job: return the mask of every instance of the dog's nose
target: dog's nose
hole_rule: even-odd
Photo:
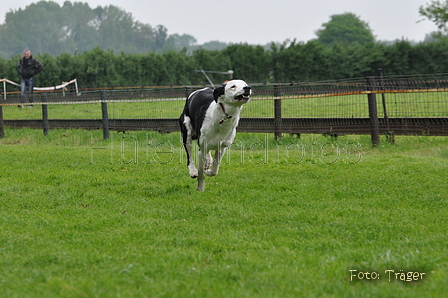
[[[245,90],[249,90],[252,88],[250,86],[246,86],[242,88]]]

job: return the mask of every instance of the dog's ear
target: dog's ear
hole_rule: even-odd
[[[225,85],[224,85],[220,87],[219,87],[214,90],[214,99],[217,103],[217,101],[220,96],[225,94]]]

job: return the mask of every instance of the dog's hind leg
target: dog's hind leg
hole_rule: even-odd
[[[187,164],[189,171],[191,179],[192,178],[197,178],[198,176],[198,171],[195,165],[195,163],[192,157],[192,145],[190,144],[185,144],[186,152],[187,150],[188,166]]]
[[[186,152],[187,156],[187,166],[189,170],[190,176],[192,178],[197,178],[198,176],[198,171],[196,168],[192,153],[192,129],[190,117],[186,116],[185,115],[181,125],[182,130],[183,142]]]

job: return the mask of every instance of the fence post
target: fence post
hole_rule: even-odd
[[[389,119],[387,111],[386,101],[385,92],[384,94],[385,87],[382,68],[379,68],[378,71],[380,76],[381,84],[381,90],[383,91],[381,95],[382,95],[382,102],[384,114],[384,119],[386,127],[386,136],[387,140],[391,143],[394,143],[394,132],[392,131],[390,131]]]
[[[43,133],[45,136],[48,135],[49,129],[48,110],[48,105],[44,104],[42,104],[42,113]],[[47,94],[46,92],[42,94],[42,102],[47,102]]]
[[[3,95],[5,101],[6,99],[6,80],[3,80]]]
[[[278,85],[274,85],[274,112],[275,132],[275,139],[278,140],[282,137],[282,121],[281,100],[281,93],[280,86]]]
[[[371,129],[371,133],[372,145],[375,146],[379,145],[380,141],[379,136],[379,125],[377,107],[376,94],[374,93],[368,93],[368,102],[369,114]],[[366,77],[367,83],[367,90],[370,91],[374,91],[375,87],[375,81],[374,77]]]
[[[101,99],[102,115],[103,133],[103,137],[104,139],[108,139],[109,137],[109,124],[108,109],[106,99],[107,101],[107,95],[106,90],[102,90],[101,93]]]
[[[4,128],[3,113],[3,106],[0,105],[0,138],[3,138],[4,136]]]

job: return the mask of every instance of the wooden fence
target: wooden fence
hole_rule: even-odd
[[[335,136],[346,134],[370,134],[374,145],[379,143],[380,135],[385,135],[392,140],[394,135],[448,135],[448,74],[434,74],[430,75],[385,77],[380,76],[345,80],[307,83],[295,82],[287,84],[252,84],[254,95],[243,111],[238,130],[242,132],[254,132],[273,133],[276,139],[286,133],[295,134],[307,133],[324,134]],[[4,137],[4,126],[14,128],[23,127],[42,128],[47,135],[52,128],[69,128],[102,129],[107,139],[110,131],[153,130],[164,132],[172,132],[179,131],[178,118],[187,95],[202,86],[170,87],[113,88],[92,92],[70,92],[36,93],[33,104],[35,109],[41,106],[41,117],[26,119],[8,117],[6,109],[18,105],[18,95],[11,95],[0,103],[0,135]],[[90,106],[101,111],[101,116],[87,119],[63,118],[51,113],[47,108],[59,106],[75,105]]]

